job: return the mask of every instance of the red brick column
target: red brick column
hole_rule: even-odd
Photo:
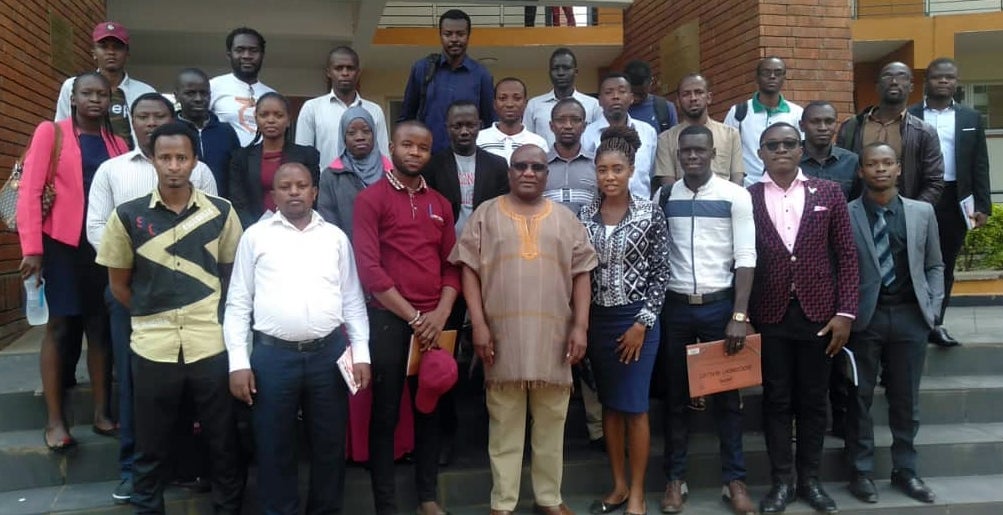
[[[670,62],[699,61],[699,70],[713,82],[712,116],[721,120],[730,105],[755,92],[754,72],[757,62],[765,56],[774,55],[784,58],[788,67],[788,76],[784,91],[785,96],[802,105],[814,100],[830,100],[843,116],[851,112],[853,99],[853,75],[850,4],[844,0],[735,0],[727,2],[709,2],[705,0],[637,0],[624,14],[624,52],[612,64],[610,69],[620,69],[630,59],[645,59],[652,65],[655,76],[661,79],[659,92],[666,95],[675,89],[678,78],[677,70],[662,71],[663,58]],[[672,36],[688,24],[698,32],[698,49],[671,48]]]
[[[3,56],[0,64],[0,180],[7,180],[13,164],[25,147],[34,128],[39,122],[54,117],[56,98],[60,85],[67,75],[93,69],[91,34],[94,24],[105,17],[105,2],[101,0],[0,0],[0,46]],[[24,329],[21,282],[17,274],[21,254],[16,234],[0,233],[0,348]],[[56,26],[67,30],[52,32],[53,18]]]

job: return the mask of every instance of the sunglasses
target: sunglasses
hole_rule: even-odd
[[[511,167],[515,170],[523,174],[527,169],[531,169],[534,173],[539,174],[547,171],[549,167],[545,164],[539,163],[517,162],[511,163]]]
[[[791,151],[797,148],[801,145],[800,141],[792,139],[784,139],[786,140],[774,141],[767,141],[762,143],[761,147],[773,152],[777,151],[782,145],[785,150]]]

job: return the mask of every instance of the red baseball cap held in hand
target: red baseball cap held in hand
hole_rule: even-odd
[[[92,33],[92,39],[94,43],[99,42],[104,39],[109,38],[115,39],[126,45],[129,45],[129,34],[126,28],[117,22],[107,21],[96,24]]]
[[[440,349],[432,349],[423,353],[419,366],[418,377],[418,386],[415,401],[416,408],[422,413],[428,414],[433,412],[440,397],[454,386],[458,379],[458,368],[455,360],[447,351]]]

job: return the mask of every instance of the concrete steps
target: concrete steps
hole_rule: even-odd
[[[948,324],[965,346],[951,349],[929,347],[920,396],[922,425],[916,441],[919,452],[919,471],[939,496],[937,505],[922,505],[901,495],[879,480],[882,498],[878,505],[860,505],[846,490],[847,472],[840,439],[826,437],[821,476],[844,513],[1003,514],[1003,409],[998,408],[1003,396],[1003,321],[998,308],[965,308],[950,308]],[[40,393],[37,353],[23,343],[0,353],[0,514],[55,513],[115,514],[131,512],[131,508],[111,505],[110,493],[117,484],[117,441],[91,433],[92,401],[86,383],[68,391],[67,413],[80,446],[66,455],[51,454],[41,439],[46,414]],[[486,415],[482,395],[473,388],[458,397],[461,425],[454,465],[442,469],[439,480],[440,498],[453,514],[486,513],[491,482],[486,451]],[[570,506],[578,513],[587,513],[589,503],[609,487],[609,471],[605,454],[589,449],[584,429],[584,415],[579,401],[572,401],[566,433],[564,493]],[[694,432],[691,440],[688,479],[692,494],[685,513],[697,514],[726,512],[718,497],[719,471],[718,446],[710,413],[693,413],[691,419]],[[744,390],[746,432],[744,441],[751,496],[758,501],[768,487],[768,462],[761,430],[760,389]],[[662,422],[660,405],[652,402],[652,453],[648,469],[649,513],[656,512],[664,477],[661,471]],[[344,513],[372,513],[372,502],[368,472],[354,465],[348,469]],[[887,426],[887,406],[879,388],[873,412],[877,426],[876,479],[887,479],[890,472],[890,434]],[[212,513],[208,495],[171,488],[166,495],[169,514]],[[411,464],[397,466],[399,504],[407,514],[416,503]],[[252,469],[244,512],[259,513]],[[528,470],[524,470],[521,514],[532,510]],[[796,502],[786,513],[811,513],[806,504]],[[303,464],[299,480],[305,489],[307,470]],[[82,363],[77,377],[87,380]]]
[[[918,503],[892,488],[888,481],[876,481],[881,499],[877,504],[864,504],[852,497],[842,483],[826,483],[825,488],[837,503],[843,515],[870,514],[895,515],[904,513],[930,515],[998,515],[1003,509],[1003,475],[985,476],[929,477],[925,481],[937,494],[937,501],[930,505]],[[117,481],[69,485],[0,493],[0,505],[6,515],[29,515],[43,513],[85,515],[126,515],[132,513],[131,506],[114,506],[108,504],[108,493],[117,485]],[[207,494],[194,495],[182,489],[168,489],[165,493],[165,502],[168,515],[207,514],[212,512],[211,503]],[[720,499],[720,490],[715,488],[692,489],[684,513],[691,515],[718,515],[729,511]],[[565,503],[577,513],[588,513],[588,507],[597,496],[577,495],[565,495]],[[488,512],[489,506],[484,504],[448,508],[455,515],[482,515]],[[815,513],[807,504],[798,501],[788,506],[786,513],[792,515],[809,515]],[[652,491],[647,497],[649,513],[657,513],[660,494]],[[757,501],[766,491],[765,487],[750,488],[750,495]],[[531,513],[532,502],[521,502],[517,513]],[[347,505],[344,513],[368,513],[368,511],[353,511]]]

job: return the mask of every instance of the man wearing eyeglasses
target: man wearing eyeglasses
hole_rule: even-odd
[[[799,496],[819,512],[836,513],[836,504],[822,488],[819,475],[827,412],[827,393],[833,358],[846,343],[858,308],[858,265],[846,201],[837,183],[805,176],[799,166],[803,151],[799,130],[790,123],[777,123],[766,129],[761,136],[759,154],[766,168],[761,181],[750,187],[756,231],[757,262],[749,311],[750,319],[762,335],[763,414],[766,443],[771,466],[772,489],[760,503],[760,513],[782,513],[790,502]],[[797,457],[792,451],[792,427],[796,421]],[[798,485],[794,489],[794,471]]]
[[[484,364],[486,403],[489,416],[488,448],[493,480],[490,503],[492,515],[512,515],[518,502],[525,442],[527,411],[531,418],[531,475],[537,514],[566,515],[574,513],[564,504],[560,492],[563,470],[564,431],[572,385],[571,367],[585,356],[591,288],[589,271],[599,263],[584,227],[572,212],[543,197],[548,171],[546,152],[532,144],[519,147],[512,155],[508,176],[511,192],[484,203],[472,214],[448,260],[462,267],[463,292],[470,314],[475,352]]]
[[[898,180],[899,192],[903,197],[927,202],[936,206],[944,186],[944,161],[937,132],[934,127],[907,111],[907,103],[913,88],[913,73],[907,64],[892,61],[880,70],[876,87],[880,101],[878,105],[869,107],[856,116],[845,121],[840,128],[836,145],[859,154],[867,144],[878,142],[887,143],[896,153],[901,163],[901,174]],[[859,180],[849,198],[857,198],[860,194]]]
[[[756,74],[757,92],[748,100],[732,106],[725,117],[724,123],[739,130],[742,142],[742,150],[745,176],[744,185],[748,187],[758,182],[764,173],[764,161],[758,156],[760,137],[765,129],[778,122],[784,122],[796,127],[802,116],[802,107],[786,99],[780,92],[784,84],[787,74],[786,66],[783,60],[775,56],[763,58],[757,65]]]

